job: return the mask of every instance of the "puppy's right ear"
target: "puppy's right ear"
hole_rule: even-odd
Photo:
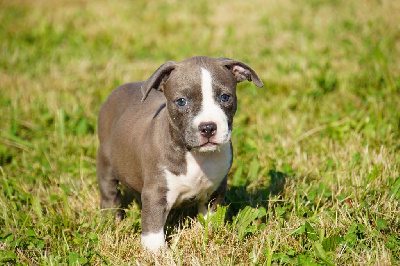
[[[159,89],[160,85],[165,82],[169,77],[172,71],[176,68],[177,65],[178,64],[172,61],[169,61],[160,66],[144,84],[142,85],[141,89],[143,96],[141,100],[142,101],[144,101],[147,97],[151,90],[152,89]]]

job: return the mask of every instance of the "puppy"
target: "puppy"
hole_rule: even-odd
[[[117,208],[121,202],[121,195],[118,189],[119,181],[128,188],[140,193],[142,205],[142,228],[141,241],[144,248],[154,252],[165,245],[164,234],[164,226],[168,213],[172,208],[197,204],[198,211],[206,216],[214,211],[225,195],[227,183],[227,175],[232,163],[232,152],[231,137],[233,118],[237,109],[236,84],[245,80],[253,81],[256,86],[263,87],[263,82],[252,68],[242,62],[225,58],[216,59],[201,56],[190,58],[180,63],[168,62],[160,66],[147,81],[130,83],[120,86],[113,91],[101,108],[98,120],[99,147],[97,157],[97,173],[102,209]]]

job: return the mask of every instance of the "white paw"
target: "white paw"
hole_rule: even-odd
[[[154,233],[148,233],[144,234],[142,233],[141,237],[141,241],[143,248],[149,251],[154,252],[155,252],[161,249],[165,246],[164,234],[163,230],[158,231],[160,232]]]
[[[213,214],[213,213],[210,208],[209,210],[207,207],[206,208],[204,203],[202,203],[198,205],[198,213],[204,214],[203,215],[204,219],[207,220],[207,217],[211,217]]]

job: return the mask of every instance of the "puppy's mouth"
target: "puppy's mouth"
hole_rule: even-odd
[[[217,143],[209,140],[199,145],[196,150],[200,151],[201,152],[212,152],[216,151],[220,149],[221,143]]]
[[[208,140],[208,141],[200,145],[199,147],[211,147],[220,145],[219,143],[213,142]]]
[[[224,138],[220,138],[222,137],[215,138],[215,136],[213,136],[209,138],[196,136],[191,138],[187,138],[186,145],[186,147],[190,150],[198,151],[203,152],[208,152],[217,151],[223,146],[230,141],[230,134]]]

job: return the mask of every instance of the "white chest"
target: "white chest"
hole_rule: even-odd
[[[177,206],[186,201],[207,201],[211,195],[218,187],[228,172],[231,164],[231,156],[230,144],[226,143],[219,151],[202,153],[203,152],[188,152],[186,155],[186,160],[187,170],[185,174],[179,175],[175,175],[165,169],[165,171],[168,189],[167,200],[169,209]]]

